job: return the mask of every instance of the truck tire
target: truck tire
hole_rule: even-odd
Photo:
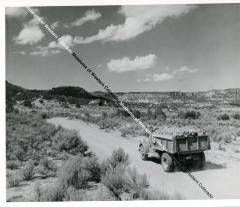
[[[147,160],[148,158],[148,154],[146,153],[146,149],[145,149],[143,144],[140,144],[139,147],[139,152],[142,160]]]
[[[205,156],[204,152],[202,152],[198,154],[198,158],[195,165],[193,166],[196,167],[198,169],[203,169],[205,165],[206,159],[205,161]]]
[[[205,164],[206,161],[204,152],[202,152],[199,154],[200,158],[199,168],[202,169],[204,168]]]
[[[172,172],[173,170],[173,160],[171,156],[167,153],[163,153],[161,157],[161,159],[162,167],[165,172]]]

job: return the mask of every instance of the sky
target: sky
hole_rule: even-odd
[[[202,5],[192,5],[106,6],[52,7],[34,7],[34,12],[39,16],[62,38],[58,39],[74,50],[87,66],[93,69],[99,78],[114,92],[151,91],[204,91],[212,89],[240,88],[240,4],[204,4]],[[38,24],[37,19],[20,7],[5,8],[6,20],[6,79],[12,83],[30,89],[48,89],[59,86],[79,86],[89,91],[104,91],[100,84],[80,66],[66,50],[43,28]]]

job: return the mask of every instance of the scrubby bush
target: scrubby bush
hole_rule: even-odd
[[[46,113],[42,113],[41,116],[43,119],[47,119],[48,118],[48,114]]]
[[[167,117],[165,113],[162,109],[161,107],[157,107],[151,115],[151,119],[157,119],[166,120]]]
[[[141,119],[141,112],[138,110],[133,110],[133,113],[135,117],[139,119],[140,117]]]
[[[74,156],[68,160],[60,170],[59,177],[59,183],[67,187],[72,186],[77,189],[79,189],[84,188],[87,182],[90,181],[99,181],[100,179],[100,167],[97,163],[96,159],[94,158],[85,158],[81,156]]]
[[[115,196],[117,200],[131,200],[141,198],[143,197],[147,188],[149,184],[146,175],[141,175],[137,172],[135,168],[130,168],[125,165],[118,165],[114,168],[108,168],[101,181],[110,191]]]
[[[229,115],[225,113],[223,114],[219,116],[218,115],[218,120],[224,120],[222,121],[229,120],[230,119]]]
[[[11,172],[7,171],[7,180],[6,178],[7,182],[7,185],[9,188],[14,187],[20,186],[19,185],[22,179],[21,176],[20,176],[18,171]]]
[[[72,187],[69,187],[66,191],[64,198],[64,201],[86,201],[90,200],[88,194],[87,196],[86,190],[81,190],[83,189],[78,190],[71,186]]]
[[[116,200],[115,196],[113,194],[104,184],[100,183],[100,184],[97,191],[94,194],[92,198],[92,200],[97,201],[112,201]]]
[[[65,196],[66,190],[65,186],[61,185],[57,183],[56,183],[49,185],[48,185],[43,188],[40,184],[41,183],[37,183],[34,189],[35,195],[35,199],[38,201],[63,201]]]
[[[23,180],[28,181],[32,179],[34,175],[34,162],[33,160],[29,160],[26,164],[21,170]]]
[[[91,181],[99,182],[100,180],[101,174],[100,163],[99,165],[98,161],[96,157],[89,157],[91,158],[87,158],[85,162],[85,167],[86,169],[90,174]]]
[[[27,107],[32,108],[32,104],[31,100],[27,99],[25,101],[24,99],[23,105]]]
[[[42,178],[50,177],[54,177],[56,175],[57,167],[52,160],[50,160],[47,158],[42,158],[39,163],[38,170],[39,173],[41,174]]]
[[[152,117],[152,113],[153,113],[150,107],[147,108],[146,116],[149,121]]]
[[[113,194],[116,198],[117,200],[121,200],[120,196],[127,190],[129,184],[127,179],[125,178],[124,173],[126,169],[125,170],[125,166],[118,166],[113,169],[108,169],[102,178],[101,181]]]
[[[113,152],[110,158],[106,159],[102,164],[102,173],[104,174],[107,170],[108,169],[113,169],[120,165],[127,166],[129,163],[129,158],[128,154],[126,154],[122,148],[120,148],[118,149],[113,151]]]
[[[130,117],[130,114],[126,111],[123,109],[118,108],[116,111],[111,114],[112,117],[116,117],[114,116],[121,117]]]
[[[218,132],[212,137],[213,141],[217,142],[221,142],[230,143],[234,140],[234,136],[235,137],[233,133],[228,131],[220,131]]]
[[[182,119],[198,119],[200,116],[201,115],[200,112],[196,111],[187,111],[185,112],[181,111],[178,113],[178,117]]]
[[[61,128],[52,138],[53,143],[53,147],[61,151],[65,151],[71,153],[71,154],[75,154],[79,153],[83,154],[88,150],[88,146],[87,145],[81,138],[78,134],[78,132],[74,130],[68,130]]]
[[[236,113],[233,115],[234,120],[235,119],[240,120],[240,114]]]
[[[106,112],[102,112],[101,117],[104,119],[108,118],[107,117],[107,113]]]
[[[17,165],[16,161],[10,160],[6,162],[6,168],[9,169],[14,170],[18,169],[18,165]]]
[[[122,138],[123,137],[127,137],[129,135],[133,134],[133,129],[130,127],[128,127],[124,126],[126,127],[122,127],[119,129],[121,133]]]
[[[44,104],[44,100],[42,98],[41,100],[40,98],[39,103]]]
[[[98,122],[99,128],[101,129],[110,130],[114,130],[115,128],[115,127],[119,124],[114,121],[115,120],[108,119],[102,119],[102,120]]]

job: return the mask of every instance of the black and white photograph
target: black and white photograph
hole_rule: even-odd
[[[15,202],[64,202],[74,201],[81,205],[82,201],[105,201],[182,200],[199,200],[240,199],[240,29],[240,3],[204,3],[200,4],[189,1],[187,4],[152,4],[110,5],[104,4],[88,5],[22,6],[5,6],[5,58],[4,98],[5,124],[4,134],[5,162],[4,166],[6,185],[2,186],[6,193],[6,203]]]

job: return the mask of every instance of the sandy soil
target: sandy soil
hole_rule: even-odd
[[[70,120],[66,118],[55,118],[48,120],[48,122],[65,127],[65,128],[78,130],[82,138],[87,142],[91,149],[97,156],[100,161],[110,156],[113,150],[122,147],[129,154],[132,166],[136,167],[138,172],[147,174],[150,184],[152,188],[162,190],[170,194],[174,194],[176,192],[180,194],[187,199],[207,199],[209,198],[196,182],[195,182],[185,173],[178,171],[171,173],[165,173],[162,169],[161,165],[155,161],[142,161],[140,158],[137,150],[139,142],[138,138],[128,139],[121,137],[119,132],[115,131],[106,133],[105,131],[100,130],[98,126],[91,124],[87,124],[79,120]],[[240,170],[240,160],[239,153],[237,153],[230,155],[226,152],[221,151],[213,144],[212,150],[206,153],[206,161],[207,159],[206,169],[199,171],[193,171],[192,174],[198,181],[204,185],[208,192],[212,194],[215,199],[227,199],[240,198],[240,178],[239,174]]]

